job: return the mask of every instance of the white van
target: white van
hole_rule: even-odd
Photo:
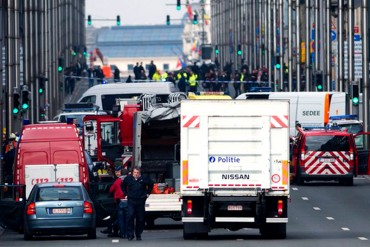
[[[115,105],[117,98],[132,98],[138,96],[142,94],[153,94],[157,95],[156,103],[167,103],[167,99],[169,94],[173,93],[178,91],[177,87],[171,82],[150,82],[146,83],[118,83],[102,84],[96,85],[88,89],[77,102],[81,103],[85,103],[90,102],[97,106],[99,106],[99,110],[107,111],[112,110],[112,106]]]
[[[260,93],[244,93],[238,96],[236,99],[288,99],[290,102],[290,114],[289,118],[290,122],[290,136],[296,136],[295,124],[297,120],[303,127],[325,127],[329,122],[329,117],[336,115],[346,115],[346,94],[342,92],[262,92]]]

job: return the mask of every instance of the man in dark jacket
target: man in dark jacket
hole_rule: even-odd
[[[134,228],[137,240],[141,240],[141,235],[144,229],[145,221],[145,202],[147,198],[151,192],[153,188],[153,182],[147,177],[141,176],[141,170],[137,167],[133,167],[132,174],[127,176],[123,181],[122,186],[122,190],[127,197],[128,201],[128,216],[127,235],[129,241],[133,240],[134,236]],[[136,227],[134,227],[134,221],[136,218]]]

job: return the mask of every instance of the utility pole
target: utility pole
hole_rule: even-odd
[[[306,57],[305,61],[306,69],[305,79],[306,83],[306,90],[307,92],[310,91],[312,85],[311,84],[311,79],[310,60],[310,17],[310,0],[306,0],[305,10],[306,10],[306,53]]]
[[[289,0],[288,9],[288,72],[289,82],[288,86],[289,92],[292,92],[293,90],[293,83],[292,85],[293,79],[293,61],[292,52],[293,48],[292,44],[293,42],[292,35],[293,37],[292,30],[292,24],[293,26],[292,19],[292,0]]]
[[[362,36],[363,42],[363,59],[362,64],[363,68],[363,78],[362,93],[363,111],[364,131],[368,132],[370,131],[369,124],[369,106],[367,103],[369,99],[368,88],[369,84],[369,56],[368,51],[369,53],[368,40],[368,27],[369,29],[368,20],[368,0],[363,0],[362,3],[362,32],[363,38]],[[365,146],[364,148],[368,148],[369,147],[368,142],[369,141],[366,136],[365,139],[366,137]]]
[[[332,27],[331,17],[330,2],[332,1],[326,1],[326,24],[327,22],[326,29],[326,75],[327,90],[332,90],[331,81],[331,65],[332,61],[331,42],[332,37],[331,34],[331,25]]]
[[[301,51],[300,53],[301,47],[300,27],[300,1],[298,0],[296,0],[296,43],[296,84],[297,92],[300,92],[301,90],[301,61]]]

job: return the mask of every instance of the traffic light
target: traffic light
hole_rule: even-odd
[[[13,107],[12,112],[15,116],[16,115],[19,113],[20,101],[20,97],[19,93],[13,93]]]
[[[242,51],[241,46],[239,43],[237,46],[237,55],[240,56],[242,55]]]
[[[275,56],[275,68],[278,70],[280,70],[281,66],[280,61],[280,57],[279,56]]]
[[[317,91],[323,91],[323,77],[321,72],[317,72],[315,75],[315,83]]]
[[[181,10],[181,0],[177,0],[177,3],[176,8],[178,11]]]
[[[83,54],[86,58],[87,54],[87,48],[85,46],[84,48]]]
[[[62,72],[63,70],[64,62],[63,58],[58,58],[58,72]]]
[[[198,24],[198,15],[196,14],[194,14],[193,19],[193,23],[194,25]]]
[[[353,83],[352,85],[351,83],[351,95],[352,103],[354,106],[358,106],[359,104],[359,96],[360,92],[359,85],[357,83]]]
[[[75,46],[73,47],[71,52],[72,56],[76,56],[77,54],[77,47]]]
[[[217,44],[215,47],[215,54],[218,55],[219,53],[219,49]]]
[[[116,25],[119,26],[121,25],[121,22],[120,15],[117,15],[116,20]]]
[[[44,119],[45,121],[45,109],[42,107],[40,107],[39,110],[39,120],[43,121]]]
[[[38,91],[39,95],[42,95],[44,93],[45,89],[45,82],[44,77],[40,77],[39,80],[39,87]]]
[[[169,25],[170,25],[170,15],[167,15],[166,18],[166,24]]]
[[[29,107],[30,102],[29,97],[29,93],[28,89],[24,89],[23,91],[22,89],[22,110],[27,110]]]
[[[90,25],[91,27],[92,23],[91,15],[88,15],[88,18],[87,23],[89,27]]]

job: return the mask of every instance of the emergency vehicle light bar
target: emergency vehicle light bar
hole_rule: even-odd
[[[349,114],[345,115],[341,115],[331,116],[328,118],[331,120],[358,120],[358,116],[353,114]]]
[[[338,126],[310,126],[306,127],[302,127],[304,131],[308,131],[321,130],[340,130],[342,129]]]

